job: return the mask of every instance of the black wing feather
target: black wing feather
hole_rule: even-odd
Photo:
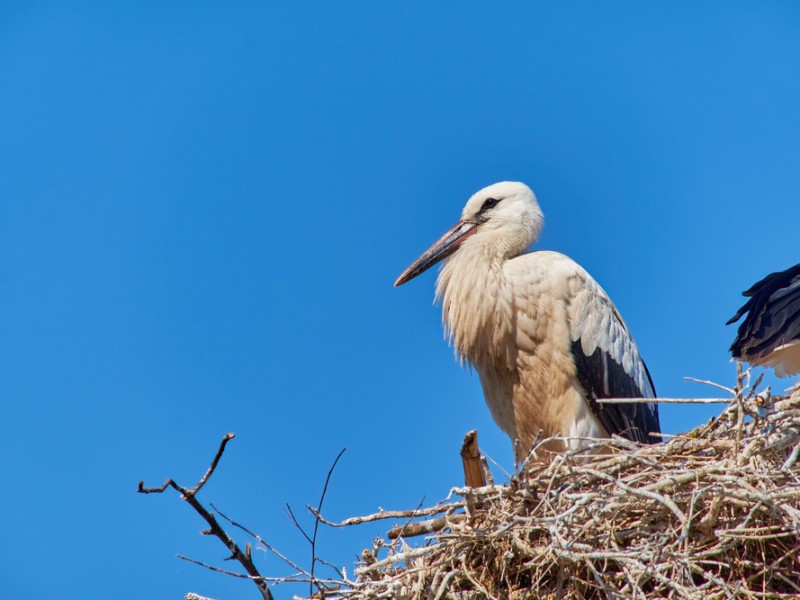
[[[792,341],[800,340],[800,263],[784,271],[772,273],[755,284],[743,294],[748,300],[726,324],[731,324],[737,321],[747,312],[745,319],[739,326],[736,337],[730,348],[733,357],[750,361],[764,358],[780,346]]]
[[[634,398],[649,397],[647,391],[640,389],[638,384],[610,354],[597,347],[592,354],[586,355],[583,350],[581,340],[579,339],[572,343],[572,352],[576,366],[578,380],[586,391],[590,407],[610,436],[615,434],[640,443],[656,443],[661,441],[659,437],[648,434],[661,432],[657,404],[601,404],[596,400],[605,398]],[[642,362],[654,396],[655,389],[648,369]]]

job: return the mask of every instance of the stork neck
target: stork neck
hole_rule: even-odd
[[[503,323],[511,314],[511,310],[505,310],[505,305],[513,302],[503,271],[504,258],[477,245],[464,244],[456,253],[445,262],[437,281],[437,299],[442,302],[443,320],[449,341],[453,344],[460,359],[478,365],[484,357],[490,356],[493,352],[490,342],[496,339],[495,332],[504,328]]]

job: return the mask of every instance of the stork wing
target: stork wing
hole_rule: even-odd
[[[572,351],[576,366],[578,380],[585,390],[590,408],[610,435],[616,434],[639,443],[655,443],[661,440],[649,433],[661,433],[657,403],[601,404],[596,400],[606,398],[646,398],[655,397],[655,389],[648,370],[621,316],[605,292],[582,268],[578,270],[570,280],[569,316]]]
[[[734,358],[743,359],[751,362],[758,361],[784,345],[800,341],[800,263],[786,270],[770,274],[742,294],[749,299],[726,324],[732,324],[748,313],[745,319],[740,325],[735,339],[730,349]]]

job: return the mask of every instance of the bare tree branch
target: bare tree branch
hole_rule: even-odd
[[[710,386],[725,391],[729,393],[733,396],[736,394],[735,390],[730,388],[708,380],[703,380],[685,375],[684,379],[692,382]]]
[[[321,512],[323,503],[325,498],[330,480],[333,472],[339,460],[347,448],[343,448],[337,456],[328,472],[325,482],[317,508],[316,512],[313,536],[310,542],[311,544],[312,561],[311,566],[311,577],[309,595],[313,595],[313,587],[315,583],[315,565],[318,560],[316,556],[316,543],[320,519],[317,515]],[[322,590],[318,584],[318,589]]]
[[[412,521],[416,517],[412,516],[407,518],[407,522],[402,525],[393,527],[393,530],[396,530],[396,536],[394,539],[404,536],[404,531],[407,526],[413,525]],[[418,504],[415,510],[416,513],[421,508],[425,501],[425,497],[423,497]]]
[[[446,515],[425,521],[408,523],[394,527],[388,531],[387,536],[391,541],[400,537],[408,538],[433,533],[448,527],[453,523],[460,523],[466,516],[460,515]]]
[[[662,398],[605,398],[595,400],[601,404],[618,404],[641,403],[662,403],[685,404],[731,404],[735,398]]]
[[[215,572],[241,579],[260,580],[274,584],[291,582],[292,583],[302,583],[307,581],[305,573],[297,573],[293,575],[282,577],[261,577],[255,578],[248,575],[227,570],[178,554],[176,556],[180,559]]]
[[[308,507],[311,512],[324,524],[334,528],[347,527],[383,520],[403,518],[408,519],[424,516],[428,516],[448,512],[452,512],[457,509],[463,508],[465,504],[463,501],[455,501],[448,504],[441,504],[431,507],[408,510],[390,511],[381,509],[376,513],[371,515],[349,518],[339,523],[327,520],[313,507]]]
[[[296,564],[263,539],[257,534],[241,524],[233,520],[220,511],[212,502],[210,504],[213,510],[232,525],[240,529],[253,537],[258,543],[300,574],[310,576],[310,574],[304,569]]]
[[[215,518],[195,497],[198,492],[207,482],[213,474],[216,468],[228,442],[236,436],[232,432],[224,435],[216,454],[207,471],[194,487],[187,488],[177,484],[171,477],[162,486],[155,488],[146,488],[143,481],[139,481],[138,492],[143,494],[156,493],[163,493],[167,487],[171,487],[180,492],[181,498],[190,504],[195,510],[209,525],[209,529],[202,531],[203,535],[213,535],[222,541],[231,553],[231,558],[237,560],[247,572],[247,575],[236,575],[239,577],[248,578],[256,584],[264,600],[274,600],[265,579],[259,572],[253,562],[249,552],[243,552],[233,539],[224,531]],[[178,555],[184,560],[198,564],[203,564]],[[222,570],[205,565],[213,570]]]
[[[307,534],[302,526],[297,519],[292,510],[289,504],[286,504],[284,511],[290,519],[293,524],[297,528],[310,544],[312,544],[312,538]]]

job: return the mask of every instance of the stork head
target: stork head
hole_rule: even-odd
[[[478,245],[492,255],[505,259],[521,254],[539,237],[543,224],[543,215],[534,195],[530,188],[520,182],[499,182],[482,189],[474,194],[468,201],[462,212],[462,218],[403,272],[397,280],[395,286],[402,285],[454,253],[465,244]]]

